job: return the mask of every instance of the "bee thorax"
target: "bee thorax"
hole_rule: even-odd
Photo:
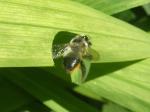
[[[65,48],[64,51],[63,57],[65,57],[71,53],[72,52],[72,48],[69,46]]]

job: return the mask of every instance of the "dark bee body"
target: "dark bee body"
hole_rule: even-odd
[[[63,64],[66,70],[69,71],[73,71],[78,65],[79,67],[79,65],[81,61],[78,57],[74,57],[68,56],[69,57],[64,57],[64,59]]]

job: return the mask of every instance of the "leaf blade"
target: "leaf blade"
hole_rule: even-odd
[[[93,48],[101,55],[101,59],[96,62],[107,62],[124,61],[145,58],[150,56],[149,50],[150,44],[149,46],[150,41],[147,37],[149,36],[145,32],[134,27],[121,21],[99,12],[90,8],[83,6],[79,8],[75,6],[80,4],[68,1],[62,1],[61,3],[56,0],[52,2],[43,1],[39,0],[40,1],[37,5],[37,1],[32,1],[31,5],[29,1],[23,0],[21,1],[17,0],[5,1],[1,0],[0,3],[0,10],[1,8],[0,17],[0,41],[2,41],[0,51],[0,67],[21,66],[53,66],[53,62],[51,50],[52,43],[55,36],[59,31],[68,31],[76,33],[84,33],[91,36],[91,40],[93,44]],[[83,11],[76,13],[76,9],[83,9]],[[53,7],[56,3],[59,4],[57,7]],[[70,11],[68,11],[68,7],[63,7],[72,5],[69,7]],[[59,6],[59,10],[57,9]],[[62,38],[65,39],[65,37]]]
[[[107,0],[100,0],[102,1],[97,0],[93,1],[94,0],[74,0],[72,1],[76,1],[89,6],[96,9],[101,11],[107,14],[112,15],[126,10],[142,5],[149,3],[149,0],[123,0],[125,1],[121,0],[112,0],[114,1],[110,0],[105,1]]]
[[[149,78],[150,80],[149,73],[149,69],[150,59],[147,59],[140,62],[134,64],[127,67],[108,74],[107,76],[100,77],[96,78],[98,79],[92,80],[80,86],[75,88],[79,93],[92,97],[98,100],[101,97],[103,97],[114,102],[127,108],[133,110],[131,111],[136,111],[138,112],[143,111],[148,112],[150,109],[149,107],[150,103],[149,99],[150,97],[149,92],[150,94],[150,89]],[[94,93],[91,95],[86,93],[88,93],[88,90],[90,93]]]

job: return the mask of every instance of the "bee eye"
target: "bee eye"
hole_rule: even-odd
[[[88,35],[87,37],[86,35],[82,37],[86,40],[84,41],[89,41]]]

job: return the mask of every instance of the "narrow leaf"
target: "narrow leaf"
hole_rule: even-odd
[[[149,0],[93,0],[95,1],[91,0],[74,0],[72,1],[76,1],[84,4],[89,6],[93,8],[101,11],[110,15],[112,15],[123,11],[126,10],[142,5],[150,2]]]

